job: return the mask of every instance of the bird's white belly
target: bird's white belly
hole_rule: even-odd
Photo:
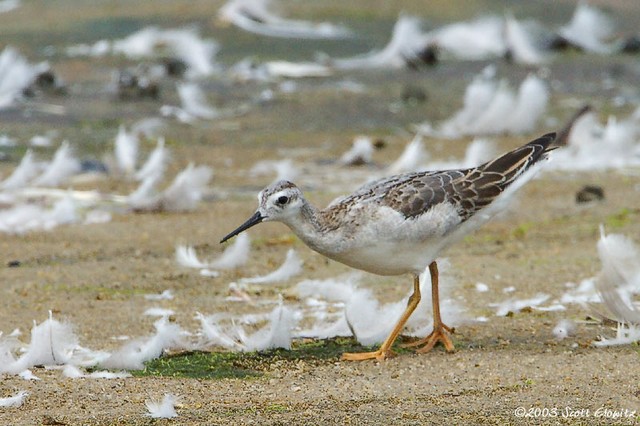
[[[328,253],[326,255],[334,260],[355,268],[376,274],[388,276],[393,275],[399,275],[407,273],[421,273],[435,258],[440,250],[439,246],[433,244],[419,245],[407,243],[407,244],[380,243],[356,248],[338,254]]]
[[[449,203],[443,203],[416,218],[408,219],[398,212],[383,206],[354,218],[360,225],[356,227],[347,225],[312,239],[303,232],[297,234],[311,248],[332,259],[358,269],[381,275],[399,275],[407,273],[419,274],[433,261],[441,250],[450,242],[451,230],[459,227],[460,218],[454,208]]]

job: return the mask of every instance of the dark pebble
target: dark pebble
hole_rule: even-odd
[[[604,191],[602,187],[594,185],[585,185],[581,190],[576,193],[576,203],[586,203],[594,201],[600,201],[604,199]]]

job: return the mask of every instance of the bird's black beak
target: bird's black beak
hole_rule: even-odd
[[[226,236],[219,243],[223,243],[231,238],[252,227],[262,222],[264,218],[258,210],[256,213],[248,219],[248,220]]]

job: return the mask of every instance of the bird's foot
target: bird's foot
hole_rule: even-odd
[[[388,349],[384,350],[379,348],[377,351],[370,352],[354,353],[343,353],[342,360],[355,361],[359,361],[371,359],[375,359],[379,361],[382,361],[388,358],[395,356],[395,353]]]
[[[455,332],[455,329],[444,324],[440,323],[440,324],[435,325],[433,330],[427,337],[402,345],[402,347],[416,347],[421,346],[415,351],[418,353],[425,353],[430,351],[439,340],[444,345],[447,352],[453,352],[455,348],[449,334]]]

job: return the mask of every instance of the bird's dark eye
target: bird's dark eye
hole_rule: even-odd
[[[289,199],[287,196],[281,196],[277,199],[277,203],[281,205],[288,203]]]

